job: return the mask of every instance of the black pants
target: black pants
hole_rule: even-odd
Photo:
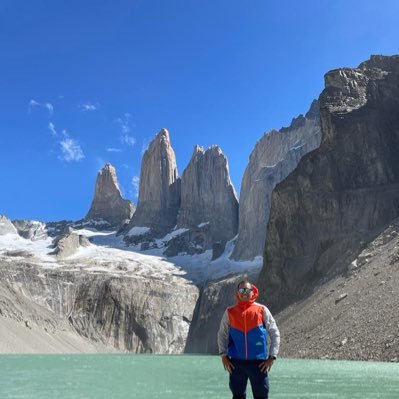
[[[253,395],[255,399],[268,399],[269,385],[268,374],[261,371],[258,365],[263,361],[255,360],[241,360],[231,359],[234,368],[230,376],[229,385],[234,399],[246,399],[246,390],[248,378],[250,381]]]

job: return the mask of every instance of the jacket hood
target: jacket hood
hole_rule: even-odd
[[[236,294],[237,304],[241,307],[246,308],[250,306],[255,302],[258,297],[258,290],[256,286],[252,284],[253,293],[252,298],[248,301],[241,301],[241,300],[238,295],[238,292],[236,292]]]

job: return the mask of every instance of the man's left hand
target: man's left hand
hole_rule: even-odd
[[[265,361],[260,363],[259,366],[259,367],[263,373],[267,373],[270,372],[271,369],[274,362],[274,359],[270,358]]]

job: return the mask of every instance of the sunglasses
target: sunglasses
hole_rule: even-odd
[[[238,288],[238,293],[242,294],[246,294],[251,292],[254,289],[250,288]]]

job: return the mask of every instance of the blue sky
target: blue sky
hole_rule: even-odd
[[[228,157],[232,181],[237,191],[251,151],[263,132],[289,125],[292,118],[307,111],[311,102],[323,90],[323,76],[328,70],[342,66],[354,67],[374,54],[399,54],[399,3],[395,0],[303,0],[299,1],[239,0],[219,0],[35,1],[3,0],[0,5],[0,188],[0,212],[11,218],[48,220],[79,219],[88,211],[93,194],[97,172],[106,161],[116,166],[119,181],[125,197],[137,202],[137,181],[143,149],[163,126],[169,130],[180,174],[189,162],[195,143],[205,147],[217,143]]]

